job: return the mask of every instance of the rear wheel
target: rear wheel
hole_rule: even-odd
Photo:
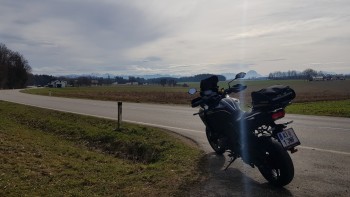
[[[224,138],[217,135],[213,134],[210,130],[206,129],[206,134],[208,141],[210,145],[216,153],[216,154],[221,155],[226,151],[225,139]]]
[[[292,161],[287,151],[283,148],[279,142],[271,138],[264,139],[263,148],[263,155],[261,164],[258,167],[259,170],[266,180],[267,180],[273,185],[281,187],[286,185],[290,183],[294,176],[294,166]]]

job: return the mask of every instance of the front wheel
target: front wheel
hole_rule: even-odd
[[[226,151],[225,144],[225,139],[212,133],[209,129],[206,129],[206,134],[208,141],[210,145],[216,153],[216,154],[221,155]]]
[[[290,183],[294,177],[294,166],[292,161],[288,153],[282,146],[279,142],[271,138],[268,138],[264,140],[262,149],[263,151],[262,159],[261,163],[258,167],[259,170],[266,180],[267,180],[273,185],[281,187],[286,185]]]

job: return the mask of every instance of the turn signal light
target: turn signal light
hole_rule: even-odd
[[[272,113],[272,119],[275,120],[283,118],[285,116],[285,112],[283,109]]]

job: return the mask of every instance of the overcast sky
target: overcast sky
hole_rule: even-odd
[[[162,74],[185,75],[204,73],[236,73],[242,71],[255,70],[262,75],[277,71],[297,70],[301,71],[308,68],[339,73],[350,73],[350,0],[200,0],[5,0],[0,0],[0,41],[10,49],[19,52],[27,59],[35,74],[65,75],[70,74],[108,73],[120,75]]]

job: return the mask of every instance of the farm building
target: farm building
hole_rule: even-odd
[[[324,77],[322,76],[313,76],[312,78],[311,76],[311,81],[324,81]]]
[[[313,76],[309,78],[309,81],[324,81],[339,80],[345,80],[345,79],[344,75],[326,75],[324,76]]]
[[[67,86],[67,81],[66,81],[57,80],[53,81],[48,85],[49,87],[58,88],[63,88]]]

